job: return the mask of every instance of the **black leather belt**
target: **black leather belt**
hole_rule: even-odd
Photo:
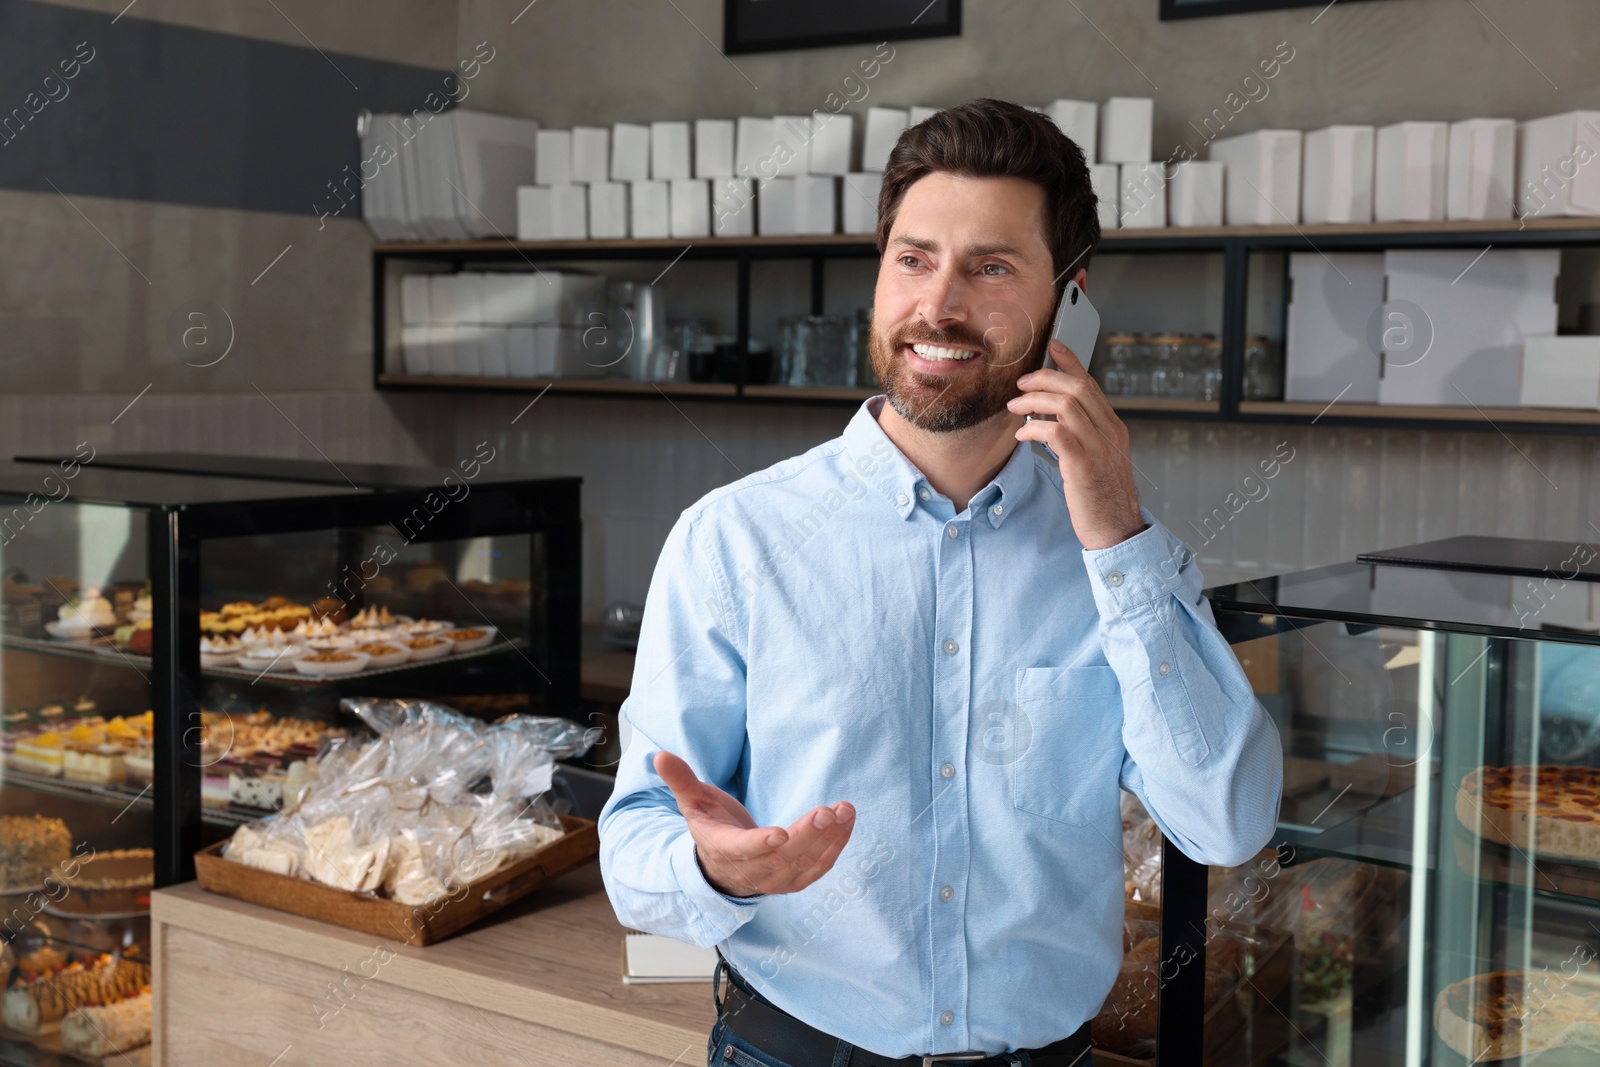
[[[796,1067],[832,1067],[840,1040],[786,1013],[758,995],[719,954],[719,969],[713,980],[720,990],[722,971],[729,976],[728,990],[718,1000],[720,1018],[733,1033],[763,1052]],[[847,1062],[849,1067],[931,1067],[936,1064],[961,1063],[974,1065],[1027,1064],[1036,1067],[1087,1067],[1091,1062],[1090,1021],[1086,1021],[1070,1036],[1039,1049],[1008,1054],[958,1053],[890,1058],[855,1047]]]

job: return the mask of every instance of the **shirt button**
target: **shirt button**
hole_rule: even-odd
[[[941,1014],[939,1018],[941,1025],[948,1026],[952,1024],[954,1017],[951,1011],[946,1010]]]
[[[923,501],[928,501],[931,495],[929,489],[925,487],[923,487],[918,490],[918,497]]]
[[[955,770],[954,765],[946,761],[940,768],[941,775],[945,778],[949,778],[953,777]]]
[[[995,504],[991,509],[992,514],[996,516],[1002,515],[1003,511],[1003,505],[999,504]]]
[[[945,886],[940,889],[939,894],[941,900],[948,902],[953,898],[953,889],[949,886]]]
[[[1118,586],[1123,583],[1123,574],[1119,571],[1114,570],[1108,573],[1106,577],[1107,583],[1113,587]]]
[[[951,539],[956,539],[959,535],[957,527],[953,524],[947,527],[947,536]]]
[[[946,653],[953,655],[959,650],[959,645],[954,639],[947,639],[943,644],[943,648]],[[1165,663],[1162,667],[1165,668]]]
[[[896,501],[898,505],[903,506],[907,504],[909,499],[906,494],[902,493],[897,495]]]
[[[1169,663],[1164,661],[1160,663],[1158,669],[1160,674],[1167,675],[1171,670]]]

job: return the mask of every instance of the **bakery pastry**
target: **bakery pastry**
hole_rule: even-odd
[[[63,744],[61,734],[54,731],[45,731],[31,737],[18,739],[11,755],[11,763],[14,768],[50,777],[61,777],[63,768]]]
[[[1573,980],[1562,971],[1529,972],[1514,970],[1483,973],[1446,986],[1435,999],[1434,1026],[1443,1041],[1473,1063],[1527,1056],[1559,1047],[1580,1046],[1600,1053],[1600,983],[1582,972]]]
[[[58,609],[57,628],[64,633],[83,634],[99,628],[112,629],[117,625],[117,621],[111,602],[101,595],[98,588],[87,588],[79,595],[72,597]]]
[[[154,854],[152,849],[142,848],[96,852],[78,862],[76,874],[66,880],[70,891],[51,906],[61,914],[77,916],[123,915],[143,912],[149,910],[149,896],[154,886]]]
[[[71,854],[71,838],[66,824],[59,819],[35,816],[0,816],[0,891],[33,890],[42,886],[46,877],[68,860]]]
[[[1483,766],[1466,774],[1456,794],[1456,811],[1459,821],[1468,829],[1493,842],[1527,850],[1538,856],[1600,863],[1600,768],[1549,766]]]
[[[123,782],[126,776],[125,761],[125,749],[115,744],[97,744],[81,745],[69,743],[63,750],[62,774],[65,779],[95,784],[114,784]]]
[[[80,1057],[98,1060],[120,1054],[148,1043],[152,1035],[152,994],[147,991],[127,999],[104,1005],[80,1007],[63,1018],[60,1031],[63,1047]]]
[[[133,996],[149,986],[150,970],[148,963],[131,958],[103,954],[97,957],[70,963],[59,969],[13,986],[7,990],[0,1005],[0,1015],[8,1028],[26,1034],[48,1033],[56,1030],[64,1016],[80,1007],[107,1004]]]

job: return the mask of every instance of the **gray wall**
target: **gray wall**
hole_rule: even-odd
[[[358,222],[273,213],[0,190],[0,393],[0,454],[68,448],[86,438],[102,449],[181,449],[448,464],[490,435],[524,466],[585,477],[586,611],[595,616],[608,599],[642,601],[655,555],[670,521],[701,492],[837,434],[849,410],[546,397],[511,427],[525,397],[383,396],[370,392],[369,234]],[[1318,16],[1318,8],[1159,24],[1154,0],[968,0],[962,38],[901,43],[862,103],[946,105],[983,94],[1041,104],[1056,96],[1153,95],[1157,151],[1164,155],[1282,41],[1296,50],[1263,99],[1242,109],[1232,129],[1495,114],[1521,118],[1600,104],[1600,70],[1590,54],[1600,35],[1600,4],[1531,0],[1342,0]],[[1142,499],[1197,548],[1208,581],[1224,581],[1348,558],[1361,549],[1465,532],[1592,538],[1600,465],[1593,440],[1516,434],[1220,427],[1130,420]],[[280,0],[274,5],[203,0],[142,0],[127,14],[281,43],[440,69],[486,39],[498,50],[468,105],[536,117],[547,124],[771,114],[821,107],[871,45],[722,58],[720,0],[586,0],[385,0],[381,5]],[[186,367],[165,349],[164,325],[174,307],[201,296],[230,309],[239,347],[215,368]],[[1267,499],[1246,509],[1207,545],[1189,528],[1282,439],[1297,450]],[[114,15],[127,0],[81,0],[73,6]],[[257,284],[256,275],[289,244],[294,246]]]

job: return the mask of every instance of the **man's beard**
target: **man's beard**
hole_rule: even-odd
[[[888,401],[903,419],[923,430],[939,433],[958,432],[979,424],[1008,409],[1005,404],[1020,393],[1016,379],[1040,365],[1041,354],[1049,341],[1048,334],[1010,345],[993,346],[961,326],[938,330],[898,331],[887,337],[874,328],[870,336],[871,361]],[[901,345],[921,342],[978,348],[980,354],[971,358],[987,364],[982,372],[963,375],[965,380],[954,382],[913,370],[901,354]],[[1032,350],[1023,355],[1021,349],[1024,344]]]

